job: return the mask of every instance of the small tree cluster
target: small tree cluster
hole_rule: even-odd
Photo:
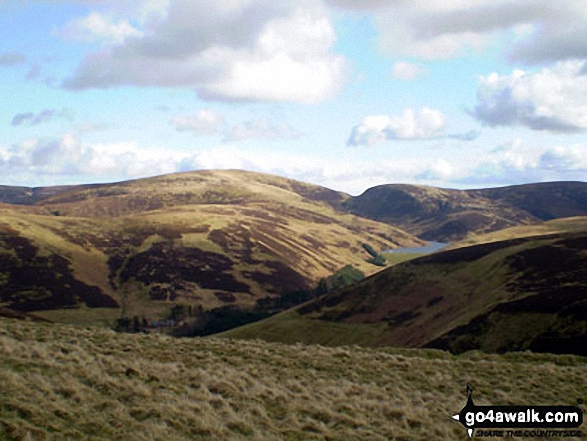
[[[385,258],[382,254],[376,252],[371,246],[367,244],[362,245],[365,250],[372,257],[366,261],[374,265],[379,266],[386,266],[387,262]]]

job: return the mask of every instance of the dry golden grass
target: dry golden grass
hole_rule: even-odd
[[[587,230],[587,217],[583,216],[572,217],[557,219],[534,225],[522,225],[484,234],[474,233],[470,234],[463,239],[450,245],[447,249],[451,249],[478,244],[518,238],[560,233],[567,232],[579,232]]]
[[[397,440],[466,439],[464,428],[449,417],[464,407],[466,382],[473,384],[477,404],[574,404],[576,399],[587,396],[586,359],[573,356],[556,356],[525,353],[502,356],[474,353],[458,357],[432,350],[377,350],[354,347],[325,348],[320,346],[288,345],[225,339],[178,339],[157,335],[120,335],[108,330],[33,323],[2,319],[0,325],[0,440],[192,440],[203,439],[236,440]]]

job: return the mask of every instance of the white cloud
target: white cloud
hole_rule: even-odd
[[[36,182],[52,179],[60,180],[81,177],[91,181],[102,180],[117,180],[175,172],[182,155],[164,150],[141,149],[133,142],[122,142],[110,144],[88,144],[81,141],[79,137],[74,134],[69,133],[64,135],[59,139],[42,139],[32,138],[8,149],[0,149],[0,157],[2,161],[0,168],[2,176],[9,178],[12,182],[29,177]]]
[[[220,129],[224,123],[224,119],[222,115],[210,109],[203,109],[193,116],[177,116],[171,119],[170,123],[175,126],[178,131],[191,131],[196,135],[213,135],[219,133]]]
[[[141,34],[89,54],[82,62],[75,73],[63,83],[69,89],[105,88],[126,85],[169,87],[194,87],[201,98],[226,100],[315,102],[329,98],[338,92],[345,80],[345,59],[332,51],[336,36],[326,10],[319,0],[286,0],[278,3],[270,0],[223,1],[203,0],[196,2],[189,0],[170,0],[164,13],[160,10],[142,25]]]
[[[274,174],[320,185],[357,195],[369,187],[389,183],[416,183],[449,187],[467,187],[505,185],[516,183],[561,180],[584,180],[587,175],[587,144],[542,147],[530,146],[519,138],[489,152],[467,153],[458,161],[441,157],[436,158],[383,156],[377,161],[366,158],[355,150],[347,150],[344,155],[328,157],[262,149],[242,149],[234,145],[224,144],[191,152],[156,147],[144,148],[133,142],[105,143],[86,143],[75,134],[64,134],[61,138],[45,140],[31,138],[11,147],[0,146],[0,174],[13,185],[52,185],[70,183],[110,182],[175,172],[202,169],[242,169]]]
[[[447,159],[441,158],[432,163],[427,170],[418,177],[428,180],[439,181],[449,181],[455,177],[456,169]]]
[[[470,186],[485,186],[508,185],[519,183],[567,180],[585,180],[587,175],[587,144],[582,144],[562,146],[558,145],[543,147],[529,146],[523,139],[518,138],[493,150],[479,159],[476,163],[472,163],[457,177],[453,177],[453,181]]]
[[[403,115],[397,116],[383,115],[369,116],[365,117],[362,122],[352,129],[351,134],[347,143],[352,146],[365,145],[373,145],[385,140],[402,139],[427,139],[437,137],[443,135],[445,126],[445,116],[438,110],[425,107],[416,112],[412,108],[404,110]]]
[[[587,129],[587,76],[581,74],[583,62],[575,61],[559,62],[553,68],[544,68],[536,73],[516,70],[510,75],[500,75],[496,73],[481,78],[481,85],[477,95],[479,103],[471,114],[483,123],[492,127],[522,125],[535,130],[545,130],[559,132],[571,132]]]
[[[427,70],[413,63],[401,61],[396,61],[392,68],[391,75],[395,78],[400,80],[409,81],[414,79],[419,76],[426,74]]]
[[[365,9],[373,14],[380,33],[379,44],[383,50],[394,55],[413,56],[429,59],[451,58],[495,44],[499,33],[510,31],[513,38],[508,53],[510,60],[536,63],[583,58],[587,58],[587,9],[583,0],[562,0],[555,2],[544,0],[448,0],[433,2],[428,0],[355,2],[350,0],[327,0],[331,5],[350,10]]]
[[[538,165],[542,170],[554,171],[560,174],[566,174],[578,172],[582,172],[583,180],[587,177],[587,144],[582,145],[564,146],[556,146],[547,150],[541,154]]]
[[[203,169],[242,169],[274,174],[357,194],[371,186],[392,182],[408,182],[420,173],[426,165],[410,159],[392,159],[380,161],[376,164],[369,160],[357,157],[347,150],[351,157],[325,157],[279,151],[270,151],[260,148],[256,150],[238,148],[234,145],[224,144],[191,152],[156,147],[144,148],[133,142],[106,143],[102,144],[84,142],[78,135],[64,134],[61,138],[46,140],[32,138],[10,148],[0,147],[0,174],[14,185],[52,185],[70,183],[110,182],[175,172]]]
[[[70,21],[61,29],[55,31],[56,35],[75,41],[83,41],[88,42],[101,41],[109,43],[122,43],[127,37],[137,37],[141,36],[141,32],[130,24],[127,20],[122,20],[115,24],[111,18],[97,12],[93,12],[86,16]]]

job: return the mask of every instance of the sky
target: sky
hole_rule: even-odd
[[[0,185],[39,186],[119,181],[176,172],[207,169],[241,169],[275,174],[358,195],[373,185],[407,183],[453,188],[482,188],[545,181],[587,181],[587,3],[583,0],[361,0],[0,0]]]

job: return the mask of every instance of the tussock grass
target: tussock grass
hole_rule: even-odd
[[[586,358],[525,353],[502,356],[474,353],[457,357],[434,350],[378,350],[355,347],[330,348],[319,346],[290,345],[225,339],[175,339],[159,335],[121,335],[104,329],[42,324],[2,319],[0,325],[0,440],[49,440],[78,439],[105,440],[186,440],[209,439],[240,440],[393,440],[466,439],[464,428],[449,417],[465,404],[465,383],[473,384],[477,404],[574,404],[576,398],[587,396]]]

